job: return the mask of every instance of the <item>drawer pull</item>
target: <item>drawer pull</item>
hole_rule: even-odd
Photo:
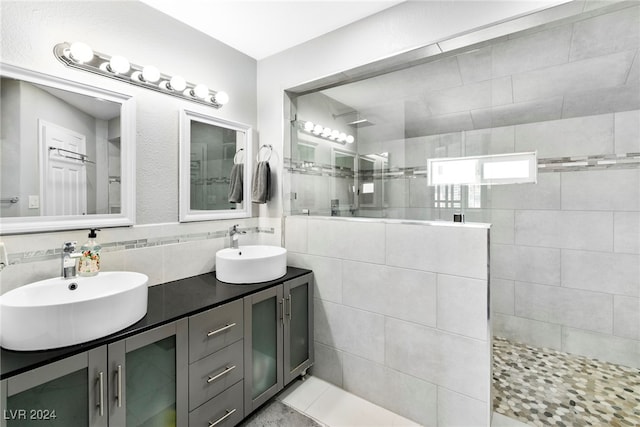
[[[233,410],[226,410],[226,414],[224,415],[216,421],[214,422],[209,421],[209,426],[207,427],[213,427],[222,422],[231,415],[236,412],[236,409],[231,409]]]
[[[234,365],[230,367],[226,367],[225,370],[214,376],[213,377],[209,376],[207,380],[207,383],[210,383],[214,381],[227,374],[236,368],[236,365]]]
[[[236,324],[234,321],[234,323],[228,324],[225,326],[216,330],[208,332],[206,337],[210,337],[217,334],[225,331],[237,325]]]

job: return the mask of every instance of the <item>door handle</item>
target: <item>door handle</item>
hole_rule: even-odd
[[[117,402],[117,406],[119,409],[122,405],[122,365],[117,365],[116,372],[115,370],[116,386],[116,394],[115,398]]]
[[[284,325],[284,304],[285,300],[286,299],[282,298],[279,303],[281,312],[280,310],[281,316],[280,314],[280,319],[283,325]]]
[[[96,377],[96,382],[98,386],[99,390],[98,391],[98,401],[96,406],[99,408],[99,414],[100,416],[104,416],[104,381],[103,376],[104,378],[104,374],[103,372],[99,372],[97,379]]]

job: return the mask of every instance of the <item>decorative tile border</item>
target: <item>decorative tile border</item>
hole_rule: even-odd
[[[590,170],[632,168],[636,168],[640,167],[640,153],[629,153],[625,154],[621,154],[585,156],[579,156],[558,158],[538,159],[538,172],[565,172]]]
[[[102,251],[107,252],[113,252],[127,250],[144,248],[191,242],[196,241],[229,237],[228,229],[216,231],[197,233],[182,234],[170,236],[164,236],[131,240],[101,243]],[[44,261],[55,259],[59,258],[62,251],[60,247],[53,249],[45,249],[41,250],[8,254],[9,264],[13,264]],[[240,230],[249,233],[262,233],[275,234],[275,228],[255,227],[240,228]]]
[[[359,172],[344,168],[334,168],[331,164],[314,163],[299,161],[285,158],[285,171],[294,174],[350,179],[359,178],[365,180],[382,179],[427,178],[427,166],[423,166],[385,169],[380,172],[369,171]],[[640,168],[640,153],[627,153],[625,154],[615,154],[550,158],[538,159],[538,173],[555,172],[566,172],[590,170]]]

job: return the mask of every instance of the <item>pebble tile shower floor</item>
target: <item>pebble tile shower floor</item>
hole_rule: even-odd
[[[537,348],[495,337],[493,344],[494,372],[494,411],[531,425],[540,426],[611,426],[615,427],[640,426],[640,370],[545,348]]]

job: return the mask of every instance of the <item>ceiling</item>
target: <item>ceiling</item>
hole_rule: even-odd
[[[286,1],[256,0],[140,0],[148,5],[258,60],[262,59],[369,16],[400,3],[405,0],[290,0]]]

